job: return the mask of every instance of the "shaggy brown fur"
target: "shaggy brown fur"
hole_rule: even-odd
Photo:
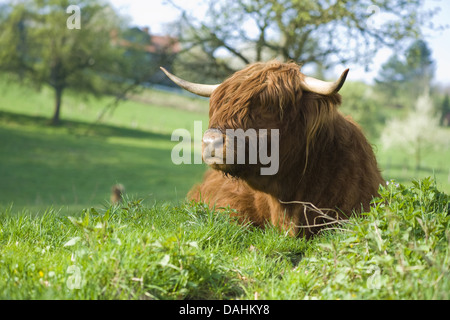
[[[234,74],[215,90],[210,99],[210,119],[209,128],[216,128],[224,132],[225,129],[279,129],[280,136],[279,155],[279,172],[272,176],[263,176],[259,174],[260,165],[212,165],[213,170],[207,172],[202,183],[191,190],[188,197],[192,199],[204,201],[211,206],[235,208],[239,218],[263,227],[268,223],[276,225],[292,234],[309,238],[323,227],[332,225],[337,220],[346,219],[353,214],[368,210],[370,202],[377,193],[379,185],[383,183],[372,148],[356,123],[342,115],[337,109],[341,102],[341,96],[337,94],[326,96],[302,91],[300,83],[303,76],[297,64],[272,61],[266,63],[255,63]],[[230,178],[223,173],[234,175],[237,179]],[[314,208],[322,208],[321,212]]]

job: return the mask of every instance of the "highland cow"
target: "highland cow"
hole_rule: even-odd
[[[338,109],[341,103],[341,96],[338,92],[346,80],[348,68],[336,82],[327,82],[305,76],[296,63],[282,63],[274,60],[266,63],[254,63],[235,73],[221,84],[209,85],[190,83],[175,76],[161,68],[169,78],[181,87],[196,94],[210,98],[209,128],[203,135],[203,159],[212,168],[207,171],[201,184],[194,186],[187,196],[191,199],[204,202],[215,208],[230,207],[239,220],[263,227],[270,223],[294,235],[308,238],[322,230],[369,209],[371,201],[383,182],[372,148],[358,125],[351,119],[342,115]],[[255,130],[266,129],[268,137],[275,128],[279,135],[279,170],[273,175],[262,175],[260,170],[265,165],[261,163],[226,163],[215,160],[213,149],[219,154],[233,153],[232,148],[227,147],[230,143],[225,133],[227,129]]]

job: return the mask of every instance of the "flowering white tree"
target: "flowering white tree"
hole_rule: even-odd
[[[447,133],[439,126],[439,118],[434,114],[432,101],[427,87],[423,94],[417,100],[414,110],[410,112],[405,119],[393,119],[388,122],[381,136],[381,142],[385,149],[394,148],[401,148],[410,154],[414,156],[416,170],[420,169],[422,153],[425,149],[432,147],[437,149],[448,148],[448,142],[450,138]]]

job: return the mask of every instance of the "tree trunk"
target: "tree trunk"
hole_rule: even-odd
[[[420,136],[417,140],[416,151],[415,159],[416,165],[415,163],[416,174],[418,173],[421,167],[421,141]]]
[[[53,116],[51,121],[51,125],[59,125],[60,123],[60,111],[62,98],[63,88],[58,87],[53,89],[55,89],[55,107]]]

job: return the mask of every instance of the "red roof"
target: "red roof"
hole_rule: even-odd
[[[168,36],[158,36],[152,35],[151,38],[151,44],[148,46],[146,46],[146,51],[154,53],[161,52],[165,52],[169,51],[171,53],[177,53],[181,51],[181,46],[177,38],[175,38]]]
[[[139,48],[151,53],[179,53],[181,50],[181,45],[177,38],[172,37],[168,36],[164,36],[150,35],[150,42],[148,45],[144,45],[136,43],[123,39],[118,39],[117,31],[115,30],[111,32],[111,37],[114,43],[126,47],[130,47]],[[147,32],[144,29],[143,32]]]

